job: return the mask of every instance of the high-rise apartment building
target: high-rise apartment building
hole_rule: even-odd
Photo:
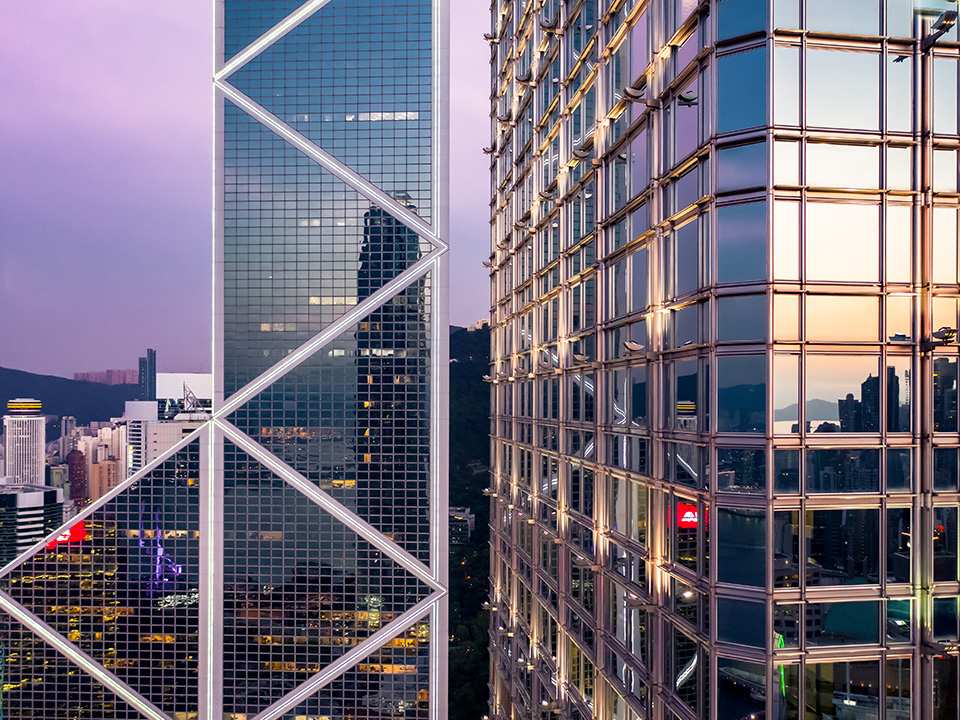
[[[142,401],[153,401],[157,400],[156,392],[157,388],[156,351],[153,349],[148,349],[145,356],[139,358],[138,375],[139,394],[138,399]]]
[[[493,0],[491,33],[493,91],[491,164],[493,402],[491,718],[710,719],[956,720],[958,709],[958,345],[958,43],[951,3],[808,0]]]
[[[61,462],[65,462],[67,456],[75,446],[75,436],[77,425],[75,416],[63,416],[61,419],[61,434],[58,444],[58,454]]]
[[[45,485],[46,433],[46,419],[42,412],[41,402],[34,399],[18,398],[7,402],[7,415],[3,416],[5,454],[6,462],[5,473],[20,483],[31,485]]]
[[[101,383],[108,385],[122,385],[124,384],[135,385],[139,383],[140,375],[139,369],[135,370],[126,370],[111,369],[103,371],[81,372],[74,373],[73,380]]]
[[[66,462],[68,469],[69,497],[77,506],[83,506],[89,499],[89,480],[90,474],[86,457],[82,451],[75,448],[69,452],[66,458]]]
[[[338,718],[439,720],[446,716],[447,572],[446,443],[447,295],[447,3],[440,0],[221,0],[216,3],[215,341],[212,415],[205,423],[72,519],[61,542],[38,546],[0,570],[0,608],[8,621],[0,651],[4,656],[1,700],[3,717],[60,719],[249,720]]]
[[[125,460],[126,476],[132,476],[144,467],[165,454],[181,440],[206,423],[209,419],[209,412],[179,413],[168,419],[158,419],[158,402],[127,402],[125,416],[127,421],[123,454]]]

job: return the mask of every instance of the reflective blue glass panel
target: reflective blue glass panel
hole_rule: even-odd
[[[291,13],[304,4],[307,0],[272,0],[268,3],[261,0],[224,0],[224,59],[229,60],[240,51],[269,30]]]
[[[430,0],[334,0],[229,77],[229,83],[390,195],[405,199],[415,211],[428,220],[431,216],[432,61]]]
[[[431,284],[422,279],[373,312],[260,393],[230,417],[232,422],[273,454],[421,560],[429,560],[430,404],[430,332],[428,318]]]
[[[228,396],[320,332],[330,323],[418,261],[429,249],[429,245],[391,216],[312,161],[227,100],[225,111],[224,245],[224,390]]]

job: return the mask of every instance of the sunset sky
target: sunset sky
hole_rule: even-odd
[[[212,0],[172,0],[162,3],[104,0],[6,0],[0,7],[0,249],[0,366],[68,377],[77,371],[136,367],[136,359],[149,346],[157,349],[159,371],[209,370],[211,270],[212,90]],[[451,166],[452,324],[471,324],[488,313],[487,276],[480,263],[488,254],[488,172],[481,148],[488,143],[489,49],[482,36],[489,24],[486,2],[452,0]]]

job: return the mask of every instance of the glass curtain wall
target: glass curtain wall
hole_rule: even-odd
[[[907,1],[718,0],[492,2],[491,223],[492,429],[491,717],[708,718],[953,718],[957,711],[958,483],[957,346],[926,346],[924,328],[957,328],[958,46],[954,28],[923,59],[919,40],[931,23]]]

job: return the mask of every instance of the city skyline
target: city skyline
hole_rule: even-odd
[[[209,372],[210,280],[212,112],[208,91],[212,65],[212,4],[179,0],[159,6],[113,2],[89,6],[57,0],[43,4],[21,3],[0,9],[0,69],[9,81],[0,88],[0,130],[8,140],[0,150],[5,171],[0,182],[0,293],[0,367],[66,377],[78,372],[134,368],[144,347],[156,347],[160,372]],[[465,326],[488,314],[486,278],[480,263],[487,255],[488,222],[486,164],[488,48],[482,36],[490,22],[484,4],[452,3],[451,114],[453,158],[461,170],[451,174],[452,267],[460,268],[457,293],[451,298],[451,323]],[[35,38],[55,38],[56,54]]]

